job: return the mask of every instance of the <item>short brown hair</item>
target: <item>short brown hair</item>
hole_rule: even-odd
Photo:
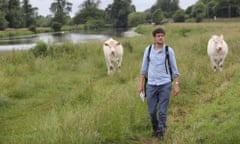
[[[165,32],[162,28],[159,28],[155,29],[152,33],[153,37],[157,36],[156,35],[156,34],[161,33],[163,33],[165,36]]]

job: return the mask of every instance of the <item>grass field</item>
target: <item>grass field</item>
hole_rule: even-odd
[[[49,45],[45,56],[35,57],[31,51],[13,51],[0,56],[0,144],[107,144],[158,144],[158,140],[151,137],[151,127],[147,111],[146,103],[141,101],[137,92],[138,83],[143,52],[146,46],[152,42],[151,31],[158,26],[143,25],[136,29],[144,35],[131,38],[117,39],[124,44],[124,54],[122,71],[110,77],[107,74],[101,43],[96,42],[81,44],[64,43],[63,45]],[[163,143],[170,144],[235,144],[240,141],[239,132],[240,107],[239,103],[240,73],[239,57],[240,51],[240,28],[238,22],[216,22],[212,23],[194,23],[168,24],[161,26],[167,31],[166,43],[174,49],[181,75],[180,80],[180,93],[178,97],[171,96],[168,118],[168,129]],[[223,34],[225,39],[229,46],[229,52],[223,67],[223,71],[214,73],[211,68],[206,48],[208,40],[212,34]]]

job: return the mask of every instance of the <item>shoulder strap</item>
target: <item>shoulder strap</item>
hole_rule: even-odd
[[[152,46],[152,43],[148,48],[148,52],[147,57],[148,63],[147,67],[149,67],[150,58],[150,54]],[[144,89],[146,92],[146,86],[148,79],[148,77],[145,77],[144,88]],[[145,93],[145,97],[146,97],[146,93]]]
[[[165,46],[166,54],[166,60],[168,64],[169,70],[171,77],[171,81],[173,81],[172,72],[172,70],[169,56],[168,45]],[[166,70],[167,72],[167,69]]]
[[[151,44],[148,49],[148,54],[147,57],[149,63],[150,60],[150,54],[152,46],[152,44]]]

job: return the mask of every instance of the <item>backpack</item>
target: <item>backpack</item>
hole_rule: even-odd
[[[165,48],[166,54],[165,59],[165,63],[166,73],[168,73],[167,69],[167,65],[168,63],[169,70],[171,77],[171,81],[173,81],[172,70],[170,62],[169,54],[168,47],[166,44]],[[149,65],[150,59],[150,54],[152,46],[151,44],[148,49],[148,56],[147,54],[148,63]],[[148,79],[149,78],[145,77],[144,89],[146,90],[146,86]]]

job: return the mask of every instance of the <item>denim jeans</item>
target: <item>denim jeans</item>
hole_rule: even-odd
[[[146,89],[147,99],[148,107],[148,111],[151,119],[152,127],[154,131],[164,131],[167,127],[166,121],[167,119],[167,113],[170,96],[171,89],[172,87],[171,82],[166,84],[157,86],[155,85],[151,85],[147,84]]]

